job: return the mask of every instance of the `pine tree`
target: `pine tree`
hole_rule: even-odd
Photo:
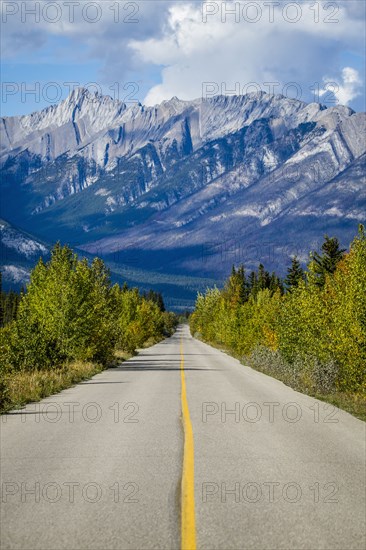
[[[270,287],[270,277],[269,273],[265,269],[262,263],[259,264],[258,273],[258,286],[259,290],[263,290]]]
[[[157,304],[161,312],[165,312],[165,306],[164,301],[162,296],[160,292],[155,292],[155,291],[151,289],[147,292],[144,292],[142,296],[148,301],[151,301]]]
[[[292,259],[291,267],[287,268],[287,276],[284,281],[287,289],[289,291],[294,288],[298,286],[300,282],[304,280],[304,272],[298,259],[296,255]]]
[[[245,303],[248,299],[249,294],[248,285],[246,278],[244,265],[242,264],[238,267],[237,276],[239,291],[239,299],[241,304]]]
[[[339,241],[335,236],[331,238],[327,235],[325,235],[325,240],[321,248],[322,254],[315,252],[311,253],[311,261],[309,267],[312,272],[315,276],[315,282],[318,286],[323,287],[325,283],[326,276],[334,273],[339,262],[343,257],[346,249],[341,249]]]
[[[272,272],[269,283],[269,288],[272,294],[278,290],[280,290],[280,293],[283,294],[284,290],[283,284],[281,280],[276,274],[275,272]]]
[[[256,272],[254,271],[253,270],[250,274],[249,278],[248,287],[251,295],[256,295],[258,291],[258,277]]]

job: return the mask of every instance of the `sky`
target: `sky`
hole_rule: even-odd
[[[317,101],[329,106],[340,104],[347,105],[358,111],[365,111],[365,2],[361,0],[319,1],[313,0],[214,1],[158,0],[131,1],[111,0],[41,0],[13,1],[1,0],[1,115],[6,116],[25,114],[42,109],[67,97],[73,88],[83,86],[131,104],[138,102],[151,106],[174,96],[187,100],[221,94],[231,95],[259,91],[280,94],[308,102]]]

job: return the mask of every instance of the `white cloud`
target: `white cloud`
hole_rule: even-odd
[[[144,39],[159,34],[167,14],[166,3],[162,1],[141,1],[123,2],[119,0],[97,0],[92,2],[85,0],[66,2],[59,0],[52,2],[48,0],[36,0],[5,2],[0,1],[0,16],[2,20],[2,34],[1,43],[3,59],[24,62],[24,56],[35,54],[36,61],[42,59],[49,63],[64,64],[77,60],[81,62],[96,59],[100,61],[100,69],[106,73],[110,72],[113,76],[113,82],[125,71],[133,66],[134,61],[128,47],[128,41],[132,39]],[[49,40],[52,40],[50,48]]]
[[[233,3],[221,1],[211,2],[207,0],[203,4],[183,3],[170,6],[168,19],[162,35],[146,39],[130,40],[129,45],[141,61],[161,67],[161,83],[152,88],[145,99],[146,104],[154,104],[173,96],[190,99],[201,96],[207,82],[214,83],[211,88],[224,93],[230,90],[254,91],[254,86],[248,89],[248,83],[256,83],[257,87],[265,91],[273,91],[308,101],[318,101],[319,97],[311,92],[311,88],[318,89],[317,82],[322,82],[325,66],[334,73],[338,73],[340,55],[345,50],[362,51],[364,31],[362,20],[354,15],[347,5],[340,4],[335,11],[326,9],[327,4],[315,3],[319,12],[314,12],[314,2],[295,3],[255,2],[260,8],[257,13],[244,10],[248,2],[240,0]],[[239,6],[236,21],[234,15],[224,14],[234,5]],[[204,15],[209,9],[216,12],[207,16],[204,23]],[[257,17],[257,22],[248,22]]]
[[[98,73],[94,76],[109,84],[128,78],[137,78],[144,90],[160,79],[161,83],[151,88],[146,98],[146,103],[153,104],[176,95],[184,100],[201,96],[203,82],[213,82],[215,87],[224,93],[233,90],[245,91],[247,85],[254,82],[263,90],[295,96],[295,85],[305,101],[318,100],[318,96],[312,96],[311,86],[318,90],[325,74],[337,75],[344,64],[339,61],[344,53],[360,56],[358,64],[347,60],[347,66],[360,67],[365,36],[364,21],[365,3],[353,0],[330,2],[307,0],[287,1],[207,0],[136,0],[131,3],[109,0],[71,2],[75,7],[75,18],[71,21],[67,2],[42,0],[4,2],[0,2],[0,11],[18,9],[14,15],[8,14],[2,26],[2,55],[15,63],[71,64],[75,61],[82,64],[96,59]],[[348,102],[358,96],[359,87],[352,74],[346,73],[340,83],[338,98],[340,102]],[[95,25],[87,21],[85,15],[94,16],[92,7],[82,16],[84,6],[99,3],[102,16]],[[36,24],[32,15],[27,16],[25,22],[21,21],[23,9],[38,5],[43,15]],[[46,20],[56,16],[55,10],[43,11],[46,4],[59,4],[62,17],[54,23]],[[136,23],[127,23],[132,8],[124,9],[130,4],[137,5]],[[229,14],[234,5],[239,12],[239,18]],[[116,5],[120,5],[119,22],[115,21]],[[288,83],[296,84],[286,89]]]
[[[324,96],[326,94],[333,93],[337,100],[342,105],[347,105],[357,97],[361,95],[362,85],[362,81],[358,72],[358,71],[350,67],[345,67],[342,71],[341,79],[324,77],[323,81],[326,86],[320,90],[320,96]]]

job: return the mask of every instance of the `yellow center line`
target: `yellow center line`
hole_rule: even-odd
[[[181,359],[180,363],[181,379],[181,397],[184,437],[183,467],[181,497],[181,550],[196,550],[195,504],[194,485],[194,444],[193,431],[190,416],[187,398],[184,368],[183,342],[181,338],[180,347],[180,355]]]

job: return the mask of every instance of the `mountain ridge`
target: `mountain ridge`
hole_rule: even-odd
[[[360,221],[364,222],[366,205],[364,172],[366,115],[343,106],[326,107],[316,103],[310,104],[263,92],[237,96],[217,96],[213,98],[184,101],[174,98],[151,108],[139,104],[128,107],[123,102],[79,89],[58,105],[23,117],[7,117],[1,120],[1,128],[8,138],[1,150],[1,193],[7,196],[7,204],[2,206],[2,217],[40,237],[66,241],[91,254],[101,250],[107,261],[117,252],[124,258],[131,250],[142,266],[156,266],[161,273],[180,273],[221,279],[228,270],[231,259],[237,260],[237,254],[224,260],[220,251],[206,257],[203,251],[216,241],[221,241],[221,248],[239,237],[257,249],[266,234],[282,250],[286,250],[287,234],[295,234],[299,247],[311,244],[316,230],[320,239],[326,231],[337,232],[344,245],[348,245]],[[250,268],[261,259],[249,252],[240,257]],[[286,261],[295,250],[288,250]],[[269,268],[277,263],[268,260]]]

